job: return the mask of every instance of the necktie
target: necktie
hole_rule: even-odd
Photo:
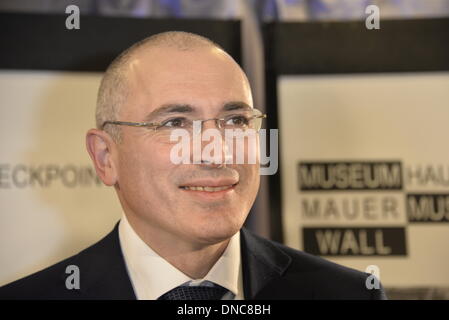
[[[220,300],[228,290],[220,286],[215,284],[214,286],[179,286],[169,291],[158,298],[158,300]]]

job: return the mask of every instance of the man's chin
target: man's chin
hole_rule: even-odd
[[[235,225],[233,226],[229,226],[225,227],[215,226],[208,229],[196,230],[190,235],[194,235],[195,241],[202,244],[208,245],[212,245],[217,244],[230,239],[233,236],[241,229],[242,225]]]

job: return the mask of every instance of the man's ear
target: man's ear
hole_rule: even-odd
[[[97,174],[104,184],[108,186],[113,186],[117,181],[117,170],[116,165],[113,160],[112,153],[112,148],[115,144],[111,137],[105,132],[97,129],[90,129],[86,135],[86,144],[87,150],[94,164]]]

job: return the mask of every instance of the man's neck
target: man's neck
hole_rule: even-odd
[[[220,258],[225,250],[229,242],[229,239],[218,244],[208,246],[198,250],[190,250],[188,249],[173,255],[168,254],[164,256],[160,254],[166,260],[175,267],[193,279],[201,279],[205,277],[210,270]]]
[[[161,229],[155,230],[151,227],[139,222],[128,216],[127,218],[130,225],[136,233],[150,248],[176,268],[188,276],[193,279],[201,279],[205,277],[210,270],[219,259],[227,247],[230,239],[214,244],[199,244],[186,241],[169,233],[161,233]]]

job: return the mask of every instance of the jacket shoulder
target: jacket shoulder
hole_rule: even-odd
[[[298,250],[292,248],[282,244],[251,234],[254,239],[260,246],[281,252],[290,258],[288,266],[282,273],[281,277],[268,286],[264,291],[281,299],[387,299],[380,282],[375,279],[379,285],[378,289],[367,286],[367,282],[372,283],[371,278],[367,278],[372,275],[330,261],[326,259]]]
[[[66,299],[80,299],[80,291],[67,288],[66,282],[70,275],[74,274],[73,270],[68,266],[75,266],[79,268],[92,269],[85,263],[95,264],[95,258],[110,245],[110,241],[115,230],[96,243],[74,255],[44,269],[20,279],[0,287],[0,299]]]
[[[71,265],[76,265],[77,254],[42,270],[1,287],[0,288],[0,299],[48,299],[67,298],[70,296],[69,291],[66,287],[66,280],[69,275],[66,272],[67,267]]]

